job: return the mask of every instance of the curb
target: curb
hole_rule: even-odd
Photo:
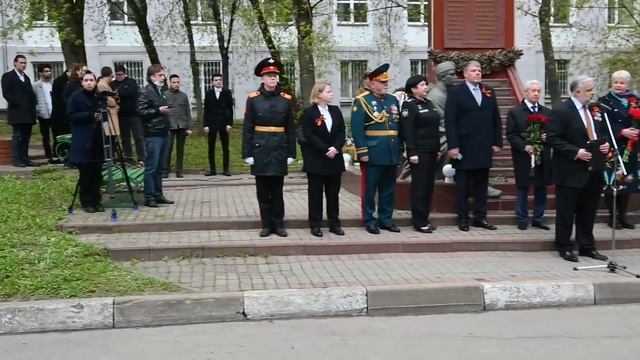
[[[422,284],[390,286],[365,286],[299,289],[261,290],[226,293],[203,293],[97,298],[0,303],[0,334],[36,332],[159,326],[232,321],[338,316],[379,315],[416,315],[450,313],[462,313],[514,309],[640,303],[640,281],[630,280],[612,281],[565,281],[549,282],[541,281],[519,282]]]

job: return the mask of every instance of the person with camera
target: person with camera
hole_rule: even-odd
[[[159,204],[173,204],[174,202],[164,197],[162,189],[162,162],[166,157],[168,149],[168,137],[170,126],[169,116],[171,109],[164,94],[164,87],[166,79],[165,71],[161,65],[155,64],[148,67],[147,72],[147,79],[148,83],[141,92],[137,104],[137,114],[142,120],[145,138],[146,152],[144,180],[144,205],[148,207],[159,207]]]
[[[101,182],[101,167],[104,160],[102,130],[101,125],[104,119],[99,110],[99,101],[96,95],[96,76],[91,73],[87,73],[82,76],[81,81],[82,88],[70,95],[67,110],[67,116],[70,122],[72,136],[69,162],[77,167],[79,171],[78,189],[80,202],[85,212],[92,213],[106,211],[101,204],[100,186]]]

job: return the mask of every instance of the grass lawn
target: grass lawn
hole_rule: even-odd
[[[181,290],[177,285],[153,279],[123,268],[110,261],[105,250],[79,241],[56,230],[56,223],[66,216],[66,209],[75,184],[76,178],[61,170],[37,170],[33,180],[9,176],[0,176],[0,252],[0,301],[30,299],[91,297],[174,292]]]

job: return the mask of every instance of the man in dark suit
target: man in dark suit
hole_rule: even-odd
[[[25,71],[27,60],[24,55],[17,55],[14,59],[14,70],[4,73],[1,79],[1,86],[3,95],[8,104],[7,116],[8,122],[12,127],[12,147],[13,165],[17,167],[38,166],[30,160],[28,154],[28,148],[33,126],[36,122],[36,96],[33,90],[31,82]]]
[[[538,143],[533,143],[523,136],[524,132],[531,128],[530,118],[544,119],[548,120],[552,110],[539,104],[539,100],[542,86],[538,80],[530,80],[525,83],[525,97],[520,104],[509,110],[507,117],[506,136],[510,143],[517,191],[516,202],[516,217],[518,229],[523,230],[528,229],[529,219],[527,207],[528,203],[527,199],[529,186],[534,186],[534,211],[531,226],[545,230],[550,230],[548,226],[543,223],[543,219],[547,198],[547,186],[551,184],[551,150],[546,140],[546,133],[542,133]],[[534,125],[544,127],[544,124]],[[538,148],[537,154],[534,147]],[[534,168],[532,168],[532,156]]]
[[[469,231],[468,218],[468,203],[469,187],[473,183],[474,191],[474,226],[490,230],[496,230],[495,226],[487,222],[487,193],[489,170],[492,165],[493,154],[501,150],[502,144],[502,126],[495,93],[493,89],[481,83],[482,73],[480,64],[476,61],[471,61],[465,65],[463,73],[465,81],[451,88],[447,97],[445,108],[445,126],[449,151],[449,155],[456,170],[455,178],[456,182],[456,202],[459,230],[464,231]]]
[[[553,170],[556,183],[556,205],[557,211],[556,220],[555,243],[561,257],[567,261],[578,262],[578,257],[573,253],[574,246],[570,240],[575,219],[576,241],[579,245],[579,255],[601,260],[607,260],[606,256],[599,254],[595,247],[593,228],[604,181],[601,168],[592,162],[593,154],[588,149],[594,149],[593,143],[606,138],[607,129],[602,120],[602,115],[588,106],[595,92],[593,79],[586,76],[578,76],[570,84],[571,97],[560,106],[554,108],[547,128],[548,140],[553,149]],[[604,142],[595,150],[607,154],[610,146],[608,142]]]
[[[208,156],[210,167],[210,171],[204,176],[211,176],[216,175],[215,148],[216,138],[219,133],[221,142],[223,154],[223,175],[230,176],[229,165],[229,134],[231,131],[233,123],[233,111],[234,101],[230,90],[223,88],[223,78],[221,74],[215,73],[212,78],[214,88],[205,93],[204,114],[204,131],[208,136]]]

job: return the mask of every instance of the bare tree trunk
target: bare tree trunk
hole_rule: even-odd
[[[202,115],[203,110],[202,105],[202,90],[200,84],[200,70],[198,62],[197,62],[195,45],[193,36],[193,32],[189,9],[189,0],[182,0],[184,25],[186,29],[189,47],[189,54],[191,73],[192,75],[193,91],[196,102],[197,123],[202,124]]]
[[[552,105],[555,106],[561,103],[561,91],[557,73],[556,62],[550,26],[551,16],[551,0],[541,0],[538,15],[538,19],[540,28],[541,42],[543,54],[545,62],[545,68],[547,76],[547,90],[551,99]]]
[[[303,105],[308,105],[308,100],[307,95],[310,94],[312,88],[315,83],[315,66],[313,50],[313,27],[311,6],[308,0],[293,0],[295,15],[295,23],[298,34],[297,39],[297,47],[300,78],[300,87]]]
[[[78,63],[87,64],[86,52],[84,38],[84,12],[85,0],[61,0],[57,5],[62,9],[60,18],[56,25],[59,36],[64,59],[67,64]]]
[[[161,64],[161,63],[153,38],[152,38],[147,20],[147,4],[146,0],[127,0],[127,6],[129,14],[131,14],[138,29],[150,61],[153,64]]]
[[[224,86],[229,86],[229,66],[230,62],[229,51],[230,42],[233,29],[234,19],[238,6],[239,0],[233,0],[231,4],[231,9],[230,9],[228,29],[225,40],[225,33],[222,24],[223,21],[221,13],[221,6],[219,0],[213,0],[211,1],[218,45],[222,61],[222,66],[223,82]]]

